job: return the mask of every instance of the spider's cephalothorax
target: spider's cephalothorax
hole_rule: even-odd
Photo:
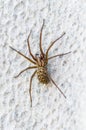
[[[48,61],[45,54],[40,54],[39,56],[37,53],[35,57],[37,62],[38,67],[45,67],[46,66]]]
[[[29,39],[31,32],[30,33],[27,40],[28,44],[28,49],[30,54],[32,58],[32,59],[29,58],[23,54],[19,51],[18,51],[12,47],[10,47],[11,49],[15,51],[29,61],[33,64],[35,65],[33,66],[28,67],[23,70],[16,76],[14,77],[16,78],[22,73],[27,70],[30,69],[36,69],[32,75],[30,81],[30,86],[29,90],[31,105],[32,107],[32,98],[31,94],[32,80],[35,74],[37,74],[38,78],[38,79],[41,83],[46,84],[50,81],[52,81],[52,82],[59,90],[63,95],[65,97],[66,99],[66,97],[59,87],[58,87],[49,74],[48,75],[47,68],[48,60],[49,60],[58,56],[62,56],[67,54],[71,52],[61,54],[55,55],[51,57],[48,57],[48,53],[49,51],[56,41],[60,39],[65,33],[64,33],[58,38],[52,42],[51,43],[46,52],[45,54],[42,48],[42,32],[44,24],[44,20],[43,23],[40,33],[40,52],[41,52],[40,56],[36,55],[36,56],[33,55],[30,48]]]

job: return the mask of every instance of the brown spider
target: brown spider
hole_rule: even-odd
[[[22,73],[27,70],[30,69],[32,69],[37,68],[32,75],[30,79],[30,85],[29,92],[30,96],[31,106],[32,108],[32,98],[31,94],[32,80],[35,74],[37,73],[38,80],[42,83],[44,84],[48,84],[49,81],[53,81],[51,82],[55,85],[65,98],[66,98],[66,97],[62,91],[61,90],[56,84],[50,76],[47,71],[47,67],[48,61],[49,60],[58,56],[62,56],[70,53],[71,52],[60,54],[58,54],[51,57],[48,57],[48,53],[49,51],[56,41],[63,37],[65,33],[64,33],[58,38],[52,42],[51,43],[46,52],[45,54],[42,48],[42,32],[44,25],[44,19],[43,22],[40,33],[40,56],[34,56],[31,51],[30,46],[29,40],[31,32],[30,33],[27,40],[28,45],[28,49],[30,54],[32,58],[32,59],[29,58],[23,54],[12,47],[10,46],[11,49],[15,51],[29,61],[35,65],[33,66],[28,67],[23,70],[16,76],[14,77],[16,78]]]

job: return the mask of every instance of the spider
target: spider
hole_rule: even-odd
[[[55,56],[48,57],[48,54],[51,48],[54,44],[55,43],[61,38],[65,35],[65,32],[58,38],[52,42],[51,43],[46,52],[45,54],[42,48],[42,35],[44,24],[44,19],[43,22],[40,32],[40,45],[39,43],[40,49],[40,55],[37,54],[34,56],[31,51],[29,39],[31,34],[31,30],[27,40],[28,46],[28,50],[32,58],[31,59],[26,56],[19,51],[18,51],[12,47],[10,46],[11,49],[15,51],[20,55],[26,59],[33,64],[35,65],[26,68],[22,70],[19,74],[14,77],[16,78],[20,76],[18,75],[20,75],[27,70],[32,69],[36,69],[32,75],[30,79],[30,86],[29,91],[31,106],[32,108],[32,97],[31,93],[32,87],[32,82],[33,78],[35,75],[36,73],[39,81],[40,82],[44,84],[48,84],[50,80],[53,84],[54,84],[65,98],[66,98],[66,97],[62,91],[57,85],[48,73],[47,70],[48,61],[56,57],[66,55],[70,53],[70,52],[65,53],[61,54],[53,55]]]

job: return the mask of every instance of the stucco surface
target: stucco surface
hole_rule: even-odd
[[[86,130],[86,1],[84,0],[0,0],[0,130]],[[62,90],[67,97],[66,101],[63,96],[59,92],[57,88],[50,82],[47,86],[39,83],[36,76],[34,77],[32,85],[32,92],[33,104],[32,108],[30,107],[29,90],[29,84],[30,78],[34,70],[29,70],[21,75],[19,78],[15,79],[13,77],[17,74],[23,69],[28,66],[33,65],[8,47],[11,46],[19,50],[26,55],[30,57],[27,46],[27,38],[31,29],[32,31],[30,39],[30,43],[32,50],[33,54],[39,53],[39,35],[43,20],[45,18],[45,23],[43,31],[43,47],[44,51],[46,51],[50,43],[58,37],[64,32],[67,34],[57,42],[55,44],[50,51],[49,54],[51,56],[55,54],[63,53],[71,51],[71,54],[61,57],[56,58],[49,61],[48,69],[49,73],[54,80]]]

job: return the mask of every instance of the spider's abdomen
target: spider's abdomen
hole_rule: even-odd
[[[38,80],[42,83],[44,84],[48,84],[49,80],[47,72],[47,68],[43,67],[39,67],[37,71]]]

